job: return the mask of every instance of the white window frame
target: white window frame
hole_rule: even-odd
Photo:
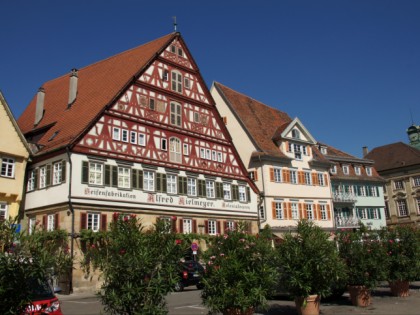
[[[295,170],[290,170],[290,180],[292,184],[298,184],[297,173],[297,171]]]
[[[53,214],[48,214],[47,217],[47,231],[54,231],[55,225],[55,215]]]
[[[337,166],[335,165],[333,165],[330,169],[331,174],[336,174],[337,172]]]
[[[242,202],[247,202],[247,199],[246,188],[247,187],[239,185],[241,186],[238,187],[238,193],[239,201]]]
[[[297,220],[299,220],[299,218],[298,203],[296,202],[291,202],[290,205],[291,207],[291,211],[292,219]]]
[[[173,101],[171,102],[170,103],[170,124],[175,126],[182,127],[182,108],[181,104]]]
[[[280,183],[278,182],[282,182],[282,170],[279,168],[274,168],[273,172],[274,174],[274,181]]]
[[[415,198],[415,202],[417,209],[417,214],[420,214],[420,197],[416,197],[418,198]]]
[[[89,184],[92,185],[103,185],[103,174],[104,166],[102,163],[94,162],[89,162]]]
[[[349,166],[348,165],[344,165],[342,166],[343,174],[348,175],[349,175]]]
[[[210,149],[206,149],[206,158],[207,160],[211,160],[211,150]]]
[[[394,186],[395,190],[400,190],[404,189],[404,183],[402,179],[398,180],[395,180],[394,182]]]
[[[396,203],[399,217],[403,217],[408,216],[408,211],[407,204],[405,199],[399,199],[401,200],[397,200]]]
[[[226,200],[230,200],[232,199],[231,190],[231,184],[227,183],[223,183],[223,199]]]
[[[260,217],[261,219],[265,219],[266,218],[264,206],[261,205],[259,208]]]
[[[161,150],[166,151],[167,151],[167,139],[165,138],[161,138]]]
[[[62,161],[53,163],[53,185],[58,185],[62,183]]]
[[[189,154],[189,144],[187,143],[183,143],[183,155],[188,156]]]
[[[217,222],[214,220],[208,220],[208,234],[211,235],[216,235],[217,233]]]
[[[314,216],[313,205],[312,203],[305,203],[306,218],[309,220],[314,220]]]
[[[143,172],[143,189],[146,191],[155,191],[155,174],[153,171],[145,170]]]
[[[206,155],[205,153],[205,149],[204,148],[200,148],[200,157],[201,159],[205,159]]]
[[[146,134],[142,133],[138,133],[138,145],[142,146],[146,146]]]
[[[87,220],[86,224],[87,224],[86,228],[89,230],[91,230],[94,232],[98,232],[100,229],[100,213],[87,213]]]
[[[195,178],[189,177],[187,179],[187,195],[190,196],[197,196],[197,180]]]
[[[318,182],[320,186],[325,186],[324,175],[323,173],[319,173],[317,174],[318,178]]]
[[[217,161],[221,163],[223,162],[223,157],[222,152],[217,152]]]
[[[321,220],[327,220],[327,209],[326,204],[319,204],[320,212],[321,216]]]
[[[277,216],[273,219],[282,220],[284,219],[284,214],[283,203],[280,201],[274,201],[275,209],[275,216]]]
[[[311,172],[308,171],[304,171],[305,184],[308,185],[312,185],[312,177]]]
[[[419,187],[420,185],[420,176],[414,176],[413,179],[413,187]]]
[[[217,158],[216,151],[212,150],[212,159],[213,161],[217,161]]]
[[[178,93],[182,93],[183,91],[183,78],[182,73],[176,70],[172,70],[174,71],[171,71],[171,90],[176,92]]]
[[[137,132],[135,131],[130,131],[130,143],[136,145],[137,143]]]
[[[38,185],[39,189],[41,189],[46,188],[47,182],[47,169],[46,165],[39,167],[39,181]]]
[[[361,174],[361,168],[359,166],[355,166],[354,168],[355,172],[356,175],[360,176]]]
[[[182,233],[184,234],[188,234],[192,233],[193,229],[193,223],[192,219],[183,218],[182,221],[183,219],[183,229]]]
[[[122,129],[121,136],[121,141],[124,142],[128,143],[129,141],[129,131],[126,129]]]
[[[8,218],[8,204],[6,203],[0,203],[0,223],[3,220],[7,220]]]
[[[1,168],[1,172],[0,174],[2,177],[13,178],[14,178],[15,174],[15,163],[16,165],[15,159],[7,157],[3,157],[2,160]]]
[[[29,235],[31,235],[35,232],[36,226],[36,217],[30,217],[29,219],[28,228],[29,230],[28,231]]]
[[[233,221],[226,221],[226,227],[228,231],[234,231],[235,229],[235,222]]]
[[[170,194],[177,194],[177,175],[167,174],[167,193]]]
[[[169,141],[169,158],[170,162],[179,163],[183,162],[182,161],[181,146],[181,140],[175,137],[171,137]]]
[[[129,189],[131,188],[131,169],[127,167],[124,167],[118,166],[118,188]]]
[[[372,176],[372,169],[373,168],[369,167],[364,168],[366,169],[366,172],[368,176]]]
[[[29,171],[27,185],[27,190],[28,192],[36,190],[35,189],[35,179],[36,169],[33,169]]]
[[[118,127],[113,127],[112,139],[118,141],[120,141],[121,137],[120,128]]]
[[[209,198],[215,198],[215,186],[214,181],[210,180],[206,180],[206,197]]]

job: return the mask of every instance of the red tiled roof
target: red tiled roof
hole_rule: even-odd
[[[214,85],[218,90],[224,99],[236,114],[260,150],[267,154],[282,157],[286,157],[279,149],[274,142],[273,138],[279,128],[285,128],[292,120],[287,113],[278,110],[268,106],[245,95],[231,89],[219,83],[214,82]]]
[[[375,148],[364,157],[375,161],[375,167],[379,172],[393,169],[405,167],[409,166],[420,165],[420,150],[419,150],[401,142],[390,144]]]
[[[70,109],[67,108],[69,92],[69,73],[47,82],[43,86],[45,92],[44,115],[36,129],[42,128],[52,124],[54,125],[37,143],[44,146],[43,152],[65,146],[72,143],[98,116],[106,106],[112,102],[119,94],[159,52],[167,46],[179,33],[172,33],[165,36],[80,69],[78,75],[77,97]],[[24,134],[35,130],[34,125],[36,98],[36,94],[18,120],[19,126]],[[60,131],[52,142],[47,142],[56,131]]]

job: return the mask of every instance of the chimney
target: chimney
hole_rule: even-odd
[[[364,157],[369,153],[368,148],[369,147],[365,146],[361,149],[363,149],[363,157]]]
[[[69,94],[68,104],[68,108],[70,108],[76,99],[77,95],[78,74],[78,70],[74,68],[71,71],[70,77]]]
[[[40,122],[43,117],[44,111],[44,107],[45,91],[43,87],[40,87],[38,90],[37,94],[36,107],[35,112],[35,116],[34,125],[36,125]]]

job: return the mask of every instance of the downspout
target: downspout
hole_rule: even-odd
[[[69,172],[70,176],[68,176],[69,178],[69,184],[68,199],[69,207],[71,214],[71,236],[70,234],[71,239],[70,250],[71,260],[73,263],[74,255],[74,224],[75,220],[74,209],[72,203],[72,196],[71,192],[72,182],[72,163],[70,151],[68,145],[66,148],[66,152],[68,157],[70,168],[69,167]],[[74,292],[73,291],[73,266],[70,271],[69,288],[70,293]]]
[[[263,205],[265,214],[265,218],[262,220],[265,221],[268,219],[266,218],[267,216],[266,199],[265,196],[265,187],[264,174],[261,160],[261,156],[259,154],[259,160],[261,169],[262,185],[263,190],[262,194],[259,195],[262,196],[263,200]],[[258,214],[259,212],[260,211],[258,208]],[[259,215],[260,218],[260,214]]]

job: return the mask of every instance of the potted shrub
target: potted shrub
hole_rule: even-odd
[[[380,240],[380,234],[376,231],[369,231],[362,225],[359,230],[343,230],[337,233],[337,238],[339,253],[346,265],[349,287],[348,287],[352,303],[357,306],[365,307],[371,304],[371,289],[375,288],[379,281],[383,281],[387,279],[388,271],[388,266],[387,253],[385,248]]]
[[[244,224],[239,224],[239,227],[233,231],[228,231],[223,235],[218,235],[211,239],[208,250],[204,254],[204,258],[206,262],[206,271],[203,278],[204,288],[202,292],[202,296],[203,304],[207,306],[211,312],[221,312],[224,314],[233,314],[237,315],[244,314],[253,314],[256,308],[266,306],[267,298],[270,294],[275,282],[277,275],[274,259],[274,251],[271,244],[271,233],[269,229],[265,229],[260,235],[250,235],[245,232],[247,230]]]
[[[319,305],[321,297],[331,294],[332,288],[338,279],[342,279],[345,275],[344,263],[340,259],[334,242],[329,239],[330,234],[325,232],[311,221],[306,220],[302,220],[298,222],[296,233],[289,232],[284,235],[284,240],[277,245],[279,264],[281,267],[281,277],[282,284],[295,299],[296,306],[299,314],[319,314]]]
[[[420,243],[418,230],[414,226],[401,225],[393,227],[389,227],[385,232],[382,239],[388,255],[389,269],[388,279],[392,295],[401,297],[405,297],[409,295],[409,282],[417,280],[419,276],[420,264]]]

